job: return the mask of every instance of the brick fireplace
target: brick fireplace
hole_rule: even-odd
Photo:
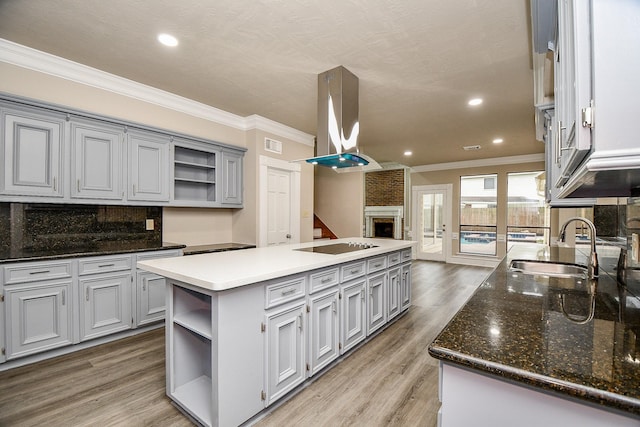
[[[365,237],[372,237],[402,239],[403,206],[366,206],[364,211],[365,217]]]

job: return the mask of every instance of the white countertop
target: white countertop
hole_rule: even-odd
[[[138,268],[172,279],[213,291],[222,291],[246,285],[339,264],[414,246],[417,242],[404,240],[361,238],[346,238],[314,242],[230,251],[142,261],[137,263]],[[350,242],[359,242],[372,244],[378,247],[336,255],[299,251],[294,249]]]

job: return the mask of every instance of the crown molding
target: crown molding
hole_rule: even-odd
[[[500,165],[517,164],[537,162],[544,162],[544,153],[537,153],[535,154],[492,158],[464,161],[417,166],[411,168],[411,172],[414,173],[438,171],[468,168],[494,166]]]
[[[211,106],[165,91],[50,54],[0,38],[0,61],[53,76],[118,94],[203,119],[226,126],[245,131],[252,129],[263,130],[305,145],[313,145],[313,136],[293,128],[257,115],[246,117],[239,116]]]
[[[252,115],[245,118],[246,120],[246,130],[250,130],[254,129],[263,131],[273,133],[281,137],[287,138],[302,144],[313,147],[315,146],[315,136],[281,124],[282,123],[277,122],[259,115]]]

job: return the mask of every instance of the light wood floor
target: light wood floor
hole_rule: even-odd
[[[412,265],[413,283],[413,304],[408,313],[371,341],[285,403],[258,421],[256,426],[435,426],[438,407],[437,389],[438,377],[437,361],[428,355],[427,348],[430,342],[471,294],[489,272],[488,268],[450,265],[416,260]],[[165,395],[164,346],[164,329],[159,329],[133,337],[0,373],[0,426],[191,426],[191,422],[176,409]]]

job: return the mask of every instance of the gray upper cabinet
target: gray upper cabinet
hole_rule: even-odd
[[[124,197],[122,181],[122,149],[124,138],[124,128],[110,125],[100,122],[85,121],[73,119],[71,123],[71,155],[72,159],[71,178],[71,197],[76,198],[103,199],[122,200]]]
[[[129,162],[128,200],[169,202],[169,165],[170,143],[169,138],[161,134],[138,131],[129,131],[127,135]]]
[[[1,118],[3,130],[2,135],[2,163],[4,167],[0,184],[2,194],[9,195],[59,197],[64,197],[62,178],[65,120],[65,115],[38,109],[33,109],[26,107],[19,107],[8,109],[5,104],[0,104]]]
[[[243,199],[243,158],[245,149],[184,135],[173,135],[165,131],[32,101],[0,96],[0,161],[5,167],[0,173],[0,202],[96,203],[108,205],[121,204],[170,206],[242,208]]]
[[[226,205],[231,205],[242,206],[243,200],[243,182],[242,178],[243,174],[243,154],[238,152],[233,152],[226,150],[222,150],[222,172],[223,178],[222,203]]]

